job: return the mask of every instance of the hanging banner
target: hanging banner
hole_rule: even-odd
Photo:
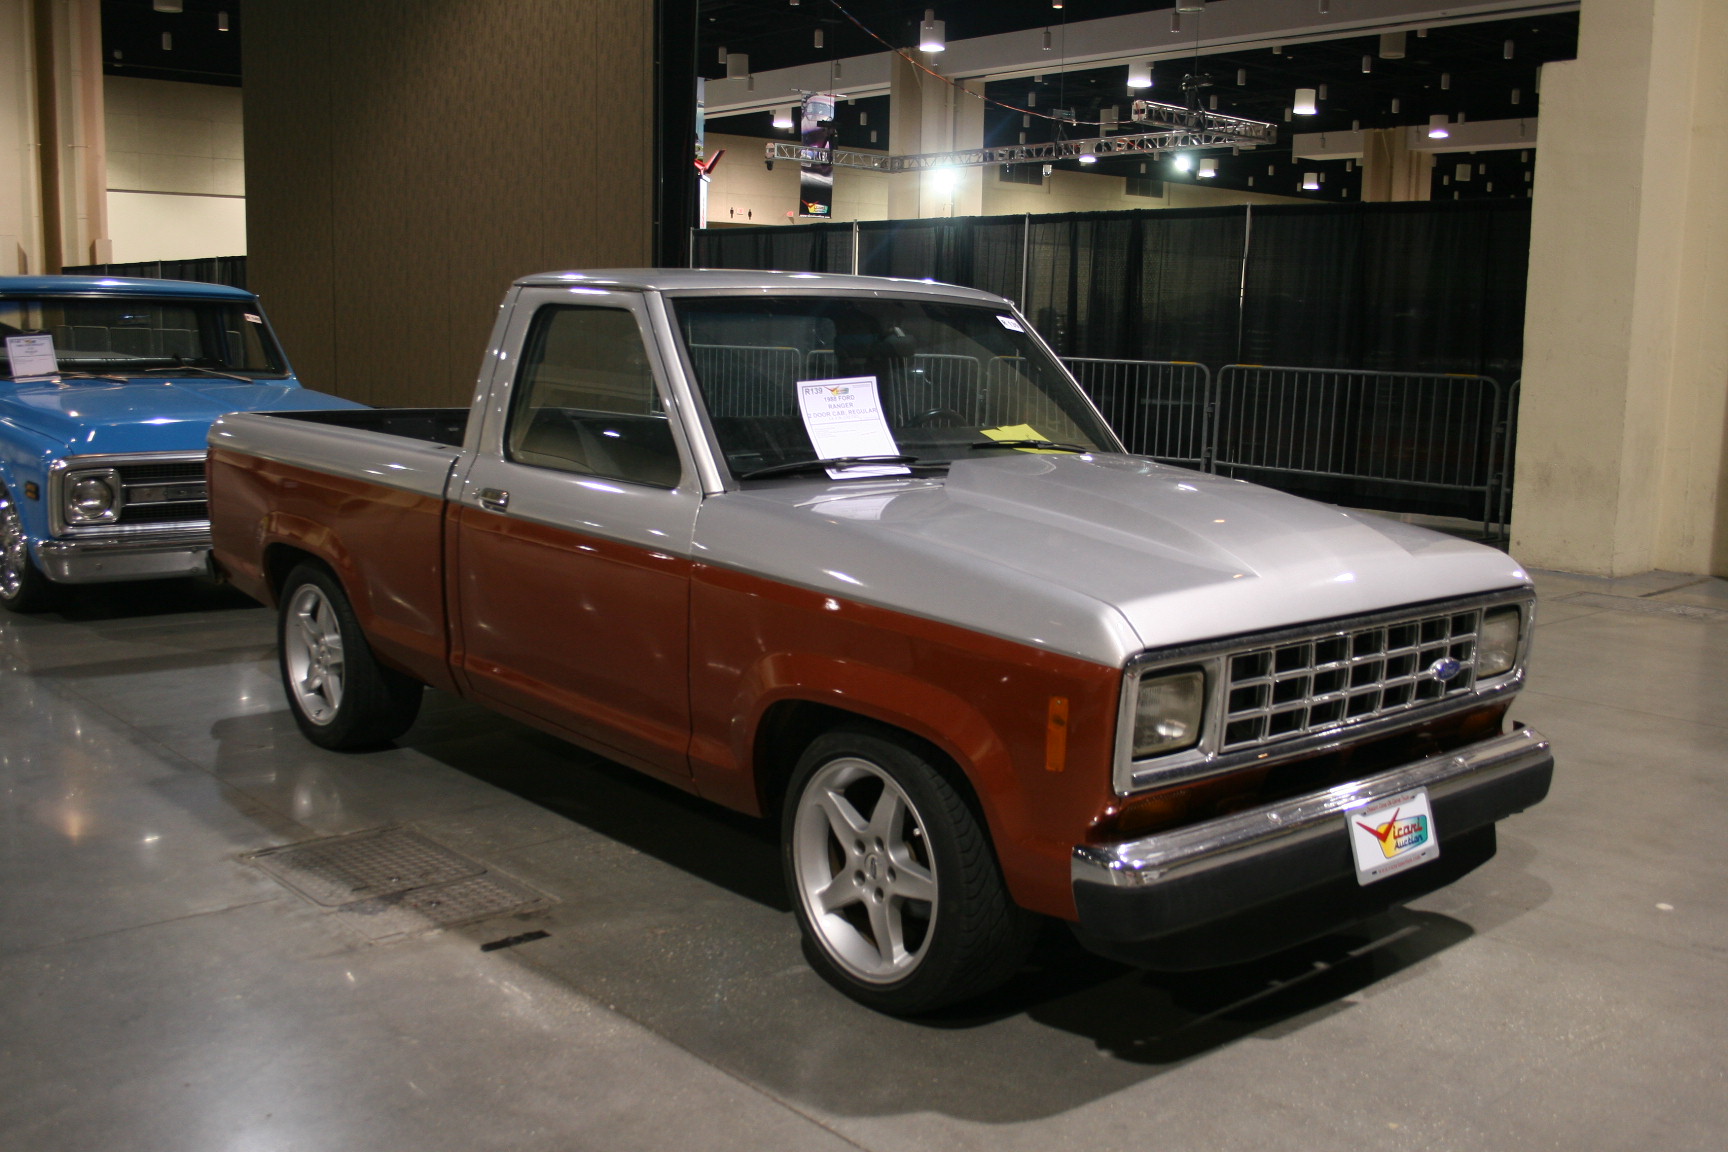
[[[799,217],[832,218],[833,168],[830,164],[800,163],[800,201],[798,213]],[[836,96],[832,94],[811,94],[804,99],[801,114],[801,141],[804,147],[829,149],[833,147]]]

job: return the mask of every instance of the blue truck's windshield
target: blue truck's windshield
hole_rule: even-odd
[[[52,337],[55,358],[62,371],[126,375],[188,367],[252,376],[279,376],[285,373],[285,361],[254,306],[242,301],[171,299],[140,297],[46,297],[0,298],[0,336],[45,335]],[[0,343],[0,372],[14,374],[4,343]]]
[[[674,306],[691,363],[727,464],[739,478],[784,474],[831,452],[819,452],[800,413],[800,385],[866,380],[876,392],[888,436],[873,452],[893,452],[904,463],[937,466],[999,452],[1116,450],[1113,437],[1066,374],[1012,315],[997,307],[873,295],[807,296],[742,294],[675,298]]]

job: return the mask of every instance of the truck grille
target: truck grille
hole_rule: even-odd
[[[1476,645],[1482,614],[1479,608],[1362,627],[1324,631],[1305,638],[1232,654],[1227,660],[1227,702],[1221,753],[1389,715],[1473,691]],[[1437,673],[1453,673],[1444,680]]]
[[[174,462],[122,463],[116,466],[125,489],[125,501],[115,522],[121,525],[152,525],[186,522],[202,522],[208,520],[205,466],[202,461],[178,461]]]

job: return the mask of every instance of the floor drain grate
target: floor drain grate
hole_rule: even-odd
[[[1728,610],[1643,598],[1584,592],[1578,592],[1555,598],[1559,602],[1610,610],[1688,619],[1703,622],[1728,622]]]
[[[375,940],[461,924],[546,903],[544,895],[489,871],[482,865],[408,829],[388,828],[269,849],[244,857],[291,890],[329,911],[339,922]]]

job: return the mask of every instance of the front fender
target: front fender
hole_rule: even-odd
[[[11,421],[0,421],[0,482],[12,496],[29,540],[33,560],[39,563],[36,548],[49,532],[48,497],[48,471],[52,461],[66,455],[66,444]],[[26,494],[28,484],[35,484],[38,496],[33,499]]]

